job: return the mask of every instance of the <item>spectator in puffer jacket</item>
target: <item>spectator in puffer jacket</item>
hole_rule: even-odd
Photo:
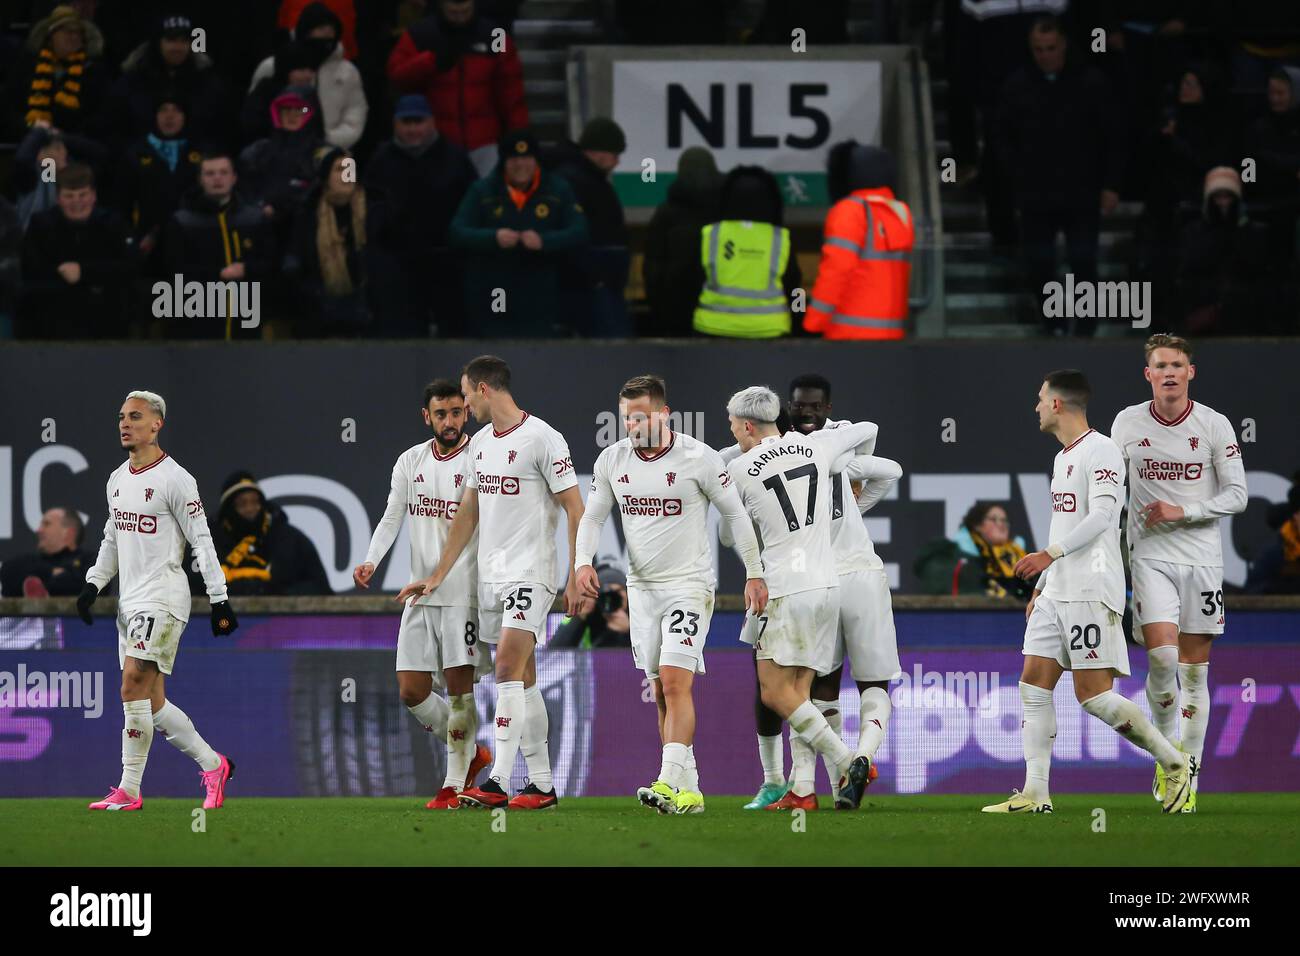
[[[340,40],[343,27],[340,19],[324,2],[313,2],[303,8],[293,32],[293,42],[298,48],[301,65],[313,70],[316,93],[321,105],[325,142],[344,148],[350,148],[362,137],[368,113],[368,105],[359,71],[345,56],[345,46]],[[251,96],[263,81],[274,76],[278,66],[277,57],[273,56],[262,61],[253,75],[249,88]]]
[[[398,93],[423,93],[429,101],[441,135],[466,149],[480,176],[487,175],[497,165],[497,142],[506,131],[529,126],[529,114],[525,101],[521,62],[513,39],[506,35],[502,49],[494,52],[492,32],[497,24],[477,13],[475,0],[436,0],[436,10],[406,30],[388,58],[387,73]]]

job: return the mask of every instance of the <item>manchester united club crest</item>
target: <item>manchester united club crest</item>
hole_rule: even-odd
[[[150,501],[153,495],[154,489],[150,488],[145,488],[145,501],[146,503]]]
[[[454,487],[459,489],[462,483],[464,478],[463,474],[458,473],[454,475]]]
[[[516,461],[517,453],[515,450],[508,450],[508,464],[512,464]]]
[[[666,475],[667,484],[671,487],[674,483],[676,477],[675,472],[667,472]]]
[[[1193,451],[1197,450],[1199,443],[1199,438],[1194,436],[1188,438],[1190,446]]]

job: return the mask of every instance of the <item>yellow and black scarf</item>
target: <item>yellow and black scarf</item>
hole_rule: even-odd
[[[27,101],[28,110],[25,116],[26,125],[30,126],[39,121],[53,122],[53,108],[59,106],[66,110],[79,110],[81,106],[80,98],[82,77],[85,69],[86,55],[83,50],[59,60],[48,45],[41,49],[34,69]]]
[[[983,558],[988,582],[988,592],[991,596],[1004,597],[1007,593],[1003,583],[1009,579],[1015,581],[1014,569],[1017,564],[1026,554],[1025,549],[1011,539],[1000,545],[992,545],[975,531],[970,531],[970,536]]]
[[[333,296],[344,296],[354,292],[354,284],[347,264],[348,252],[345,239],[340,230],[331,203],[322,195],[317,206],[317,250],[324,289],[327,294]],[[366,241],[365,229],[366,219],[365,194],[363,189],[359,186],[353,193],[350,201],[351,235],[353,250],[359,252],[364,248]]]

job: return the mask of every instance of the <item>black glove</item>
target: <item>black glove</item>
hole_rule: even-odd
[[[211,611],[212,632],[214,636],[227,636],[238,628],[238,620],[228,600],[212,604]]]
[[[91,583],[86,583],[76,601],[77,613],[86,625],[93,625],[93,620],[90,609],[99,594],[99,589]]]

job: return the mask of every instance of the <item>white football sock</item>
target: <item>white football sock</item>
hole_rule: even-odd
[[[757,734],[760,758],[764,774],[764,784],[782,785],[786,783],[784,764],[784,751],[782,735],[766,736]]]
[[[139,796],[142,778],[153,736],[153,724],[150,699],[123,702],[124,726],[122,741],[122,758],[123,770],[119,787],[135,798]]]
[[[661,769],[658,779],[676,790],[684,789],[689,753],[687,745],[679,743],[668,743],[663,745]]]
[[[1152,722],[1160,733],[1171,741],[1176,739],[1176,725],[1179,712],[1178,701],[1178,648],[1174,645],[1164,645],[1147,651],[1149,669],[1146,682],[1146,694],[1152,716]]]
[[[833,778],[838,780],[852,759],[852,754],[842,740],[832,729],[815,705],[810,701],[804,701],[790,716],[788,722],[793,732],[798,733],[820,754],[829,755],[829,765],[835,768]]]
[[[815,792],[816,751],[803,737],[792,730],[790,737],[790,747],[792,760],[790,789],[796,796],[808,796]]]
[[[876,752],[883,741],[892,711],[892,702],[887,690],[877,687],[869,687],[861,694],[860,713],[860,733],[856,754],[866,756],[873,760]]]
[[[689,745],[687,749],[688,751],[688,762],[686,772],[686,789],[691,792],[700,793],[698,770],[695,759],[693,745]]]
[[[1179,663],[1178,669],[1182,690],[1180,733],[1183,751],[1192,759],[1190,780],[1193,791],[1198,788],[1204,746],[1211,709],[1211,699],[1208,687],[1208,663],[1193,664]]]
[[[525,718],[521,741],[530,782],[543,792],[549,792],[553,787],[548,745],[549,719],[543,696],[537,686],[533,685],[524,690]]]
[[[161,732],[170,743],[183,753],[195,760],[203,771],[211,771],[220,766],[220,757],[197,732],[192,722],[185,712],[169,701],[165,701],[162,709],[151,716],[154,729]]]
[[[1023,793],[1037,801],[1044,802],[1050,798],[1049,780],[1052,746],[1057,733],[1057,728],[1052,691],[1021,681],[1019,687],[1023,710],[1022,731],[1022,743],[1026,764],[1026,778]]]
[[[438,737],[446,737],[449,709],[448,702],[435,692],[431,692],[425,700],[413,706],[408,707],[408,711],[423,725],[425,730]]]
[[[524,687],[522,681],[508,681],[498,684],[498,695],[495,716],[495,733],[496,747],[495,760],[490,776],[503,790],[508,790],[521,741],[525,716]]]
[[[1137,705],[1112,689],[1083,702],[1082,707],[1089,713],[1103,721],[1131,742],[1151,753],[1166,771],[1181,766],[1185,759],[1141,712]]]
[[[449,712],[447,720],[447,771],[443,786],[452,787],[458,791],[463,790],[470,765],[477,748],[477,711],[473,692],[449,697]]]
[[[813,702],[821,713],[836,736],[842,736],[842,725],[843,719],[838,700],[825,701],[814,699]],[[831,785],[833,795],[838,795],[838,777],[834,774],[828,758],[823,755],[823,761],[826,766],[827,775]]]

